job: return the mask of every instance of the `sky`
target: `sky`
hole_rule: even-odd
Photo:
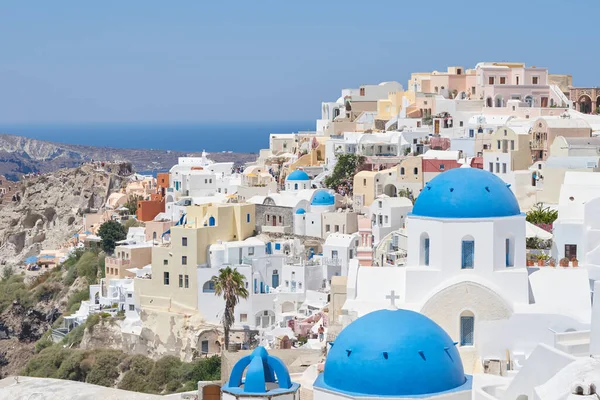
[[[550,73],[572,73],[574,85],[599,86],[600,78],[597,74],[600,54],[596,51],[598,36],[592,17],[600,12],[600,2],[588,0],[571,1],[505,0],[501,2],[461,0],[400,1],[258,0],[231,1],[163,0],[106,0],[93,2],[77,0],[31,0],[27,1],[0,1],[0,123],[32,124],[106,122],[183,123],[229,121],[304,121],[319,118],[321,101],[335,101],[343,88],[394,80],[406,85],[411,72],[443,70],[450,64],[473,68],[478,61],[517,61],[549,69]]]

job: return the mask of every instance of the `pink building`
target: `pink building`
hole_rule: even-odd
[[[565,98],[560,90],[553,90],[548,81],[548,68],[527,67],[521,63],[480,63],[476,66],[477,76],[477,85],[480,89],[481,98],[485,100],[486,107],[506,107],[508,100],[518,100],[525,103],[530,107],[540,107],[563,106]]]

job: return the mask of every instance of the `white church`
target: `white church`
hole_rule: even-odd
[[[398,267],[381,267],[361,266],[353,259],[348,273],[347,298],[342,310],[341,322],[343,326],[370,312],[387,308],[391,301],[398,308],[416,311],[430,318],[446,331],[457,345],[467,373],[475,373],[509,364],[515,367],[523,363],[539,343],[553,345],[572,332],[581,335],[589,348],[589,333],[591,318],[590,280],[586,268],[527,268],[525,260],[525,218],[511,189],[499,178],[482,169],[460,168],[444,172],[426,184],[406,222],[408,237],[408,256],[406,265]],[[576,354],[587,351],[584,346],[565,346],[566,350]]]

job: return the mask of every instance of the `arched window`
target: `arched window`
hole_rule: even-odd
[[[414,175],[418,175],[418,169],[416,166],[413,171],[414,173]]]
[[[460,346],[472,346],[474,343],[474,314],[469,311],[464,311],[460,316]]]
[[[436,86],[434,90],[435,90],[435,93],[438,93],[438,87]]]
[[[400,169],[400,175],[404,175],[405,173],[405,169],[406,168],[402,167]]]
[[[294,190],[298,190],[298,185],[296,182],[294,185]]]
[[[211,216],[209,219],[209,226],[215,226],[215,218]]]
[[[203,288],[203,293],[213,293],[215,292],[215,288],[214,283],[212,280],[204,283]]]
[[[427,233],[425,232],[421,234],[420,245],[421,249],[420,254],[420,265],[429,266],[430,258],[430,239]]]
[[[472,236],[468,236],[462,239],[462,248],[461,269],[470,269],[474,268],[474,240]]]

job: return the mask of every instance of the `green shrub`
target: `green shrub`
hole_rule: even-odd
[[[71,313],[72,313],[78,310],[80,305],[81,301],[88,300],[89,298],[89,290],[87,289],[83,289],[72,293],[67,302],[67,310]]]
[[[74,328],[63,338],[62,343],[69,347],[75,346],[79,346],[83,338],[85,331],[85,323]]]
[[[89,284],[93,284],[96,282],[97,274],[99,266],[99,259],[98,255],[92,252],[86,252],[80,258],[76,265],[77,271],[77,276],[86,278]]]
[[[113,350],[103,350],[98,354],[96,355],[95,360],[87,376],[86,382],[89,383],[109,387],[113,387],[117,378],[119,377],[120,373],[118,367],[123,357],[123,353],[121,351]]]
[[[168,383],[174,380],[179,381],[181,378],[180,373],[182,362],[178,357],[172,356],[165,356],[158,360],[155,364],[150,376],[151,381],[157,385],[162,388]]]
[[[65,379],[69,380],[85,382],[89,369],[87,365],[82,362],[85,357],[85,353],[80,351],[75,351],[64,359],[56,373],[56,377],[59,379]]]
[[[152,393],[158,393],[159,389],[156,383],[152,382],[150,378],[150,374],[155,364],[153,360],[143,355],[134,355],[124,360],[120,367],[122,371],[126,371],[118,387],[121,389],[139,392]]]
[[[36,377],[51,378],[56,377],[58,369],[59,369],[62,363],[72,352],[72,350],[64,348],[60,346],[52,346],[42,350],[38,355],[37,355],[29,361],[23,372],[24,375]]]

